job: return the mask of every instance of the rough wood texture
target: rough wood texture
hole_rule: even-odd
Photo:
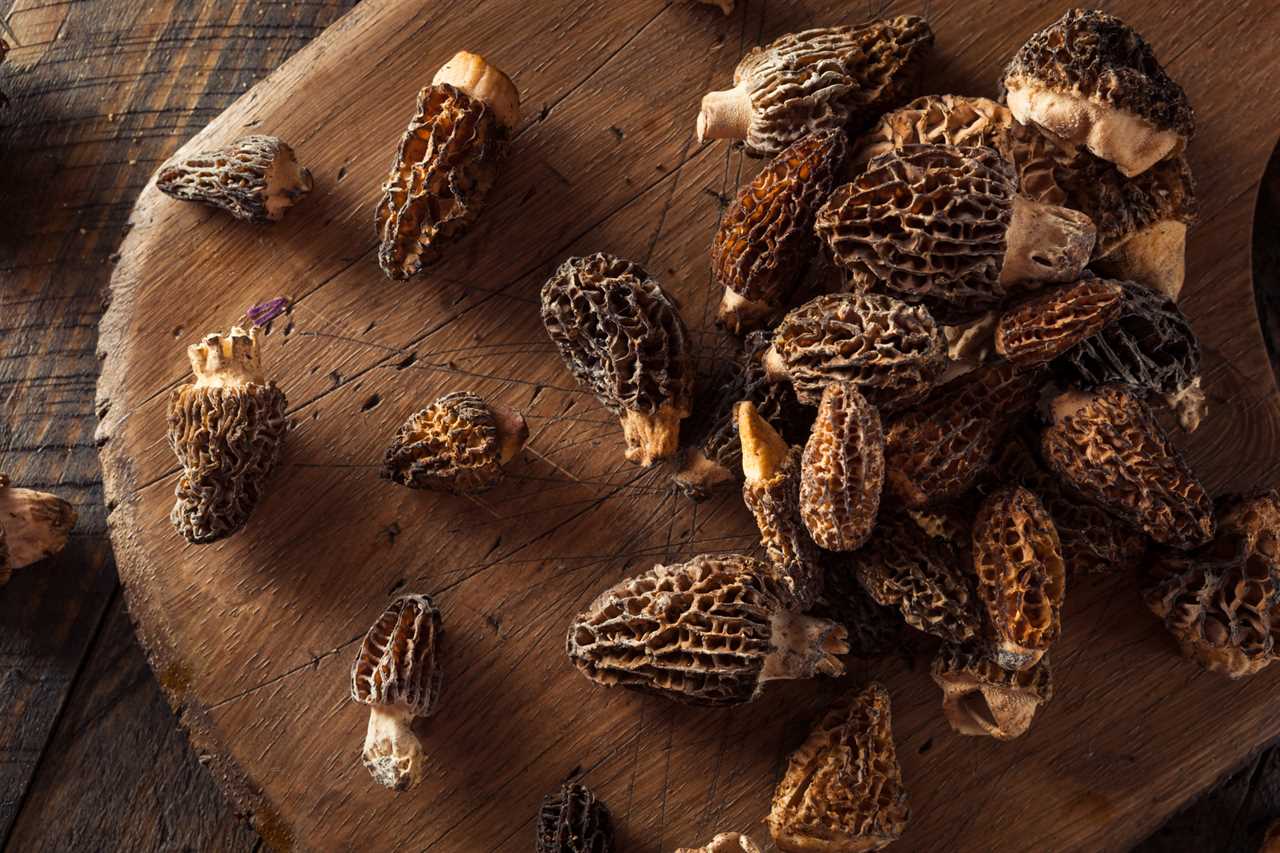
[[[752,168],[722,146],[697,147],[691,137],[698,96],[725,83],[743,47],[779,33],[848,16],[836,1],[749,7],[728,20],[694,4],[578,3],[531,19],[514,0],[436,10],[391,1],[364,4],[199,134],[192,147],[233,139],[251,127],[287,137],[318,177],[316,194],[268,232],[143,191],[113,284],[113,305],[103,324],[99,415],[114,546],[143,643],[196,744],[272,846],[524,850],[538,797],[579,769],[618,815],[623,849],[666,850],[723,829],[757,827],[782,758],[836,684],[781,685],[756,706],[732,712],[681,709],[648,697],[593,690],[563,659],[563,626],[597,589],[654,561],[710,549],[750,547],[750,521],[733,494],[696,509],[670,493],[663,471],[642,472],[620,462],[618,427],[590,398],[574,390],[542,336],[533,303],[537,285],[565,254],[603,249],[641,261],[678,292],[695,335],[713,352],[706,250],[722,198]],[[1147,833],[1171,810],[1280,731],[1275,672],[1231,685],[1180,660],[1125,578],[1074,588],[1055,660],[1058,695],[1019,744],[980,743],[950,735],[928,677],[887,663],[852,675],[886,677],[915,815],[902,849],[1066,850],[1121,849]],[[1254,316],[1247,249],[1252,200],[1280,118],[1274,33],[1280,13],[1260,1],[1218,10],[1135,1],[1108,6],[1144,31],[1200,109],[1201,134],[1189,153],[1204,188],[1204,222],[1193,234],[1185,308],[1205,340],[1214,412],[1187,449],[1216,491],[1276,481],[1280,406]],[[202,332],[227,326],[251,304],[283,293],[297,306],[265,339],[267,361],[288,392],[297,426],[272,493],[243,534],[218,546],[185,547],[167,524],[174,469],[160,427],[166,390],[184,379],[183,347]],[[475,232],[426,277],[398,285],[383,280],[372,261],[371,207],[417,88],[459,46],[483,51],[516,79],[528,108],[500,191]],[[398,799],[374,788],[357,761],[364,711],[346,700],[346,674],[355,641],[395,589],[428,590],[442,606],[452,641],[444,707],[424,732],[433,763],[423,787]],[[375,479],[375,462],[394,427],[426,398],[464,384],[526,411],[535,433],[508,482],[476,503],[403,491]],[[939,37],[934,74],[962,92],[991,93],[1001,60],[1059,8],[941,3],[928,10]]]

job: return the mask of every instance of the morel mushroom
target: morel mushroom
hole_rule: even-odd
[[[962,735],[987,736],[1003,741],[1015,739],[1028,731],[1037,709],[1051,699],[1053,690],[1049,656],[1043,656],[1034,665],[1022,670],[1010,670],[1000,666],[989,656],[982,644],[971,643],[963,645],[944,644],[939,650],[931,667],[932,678],[943,691],[943,711],[954,730]]]
[[[370,706],[370,717],[363,752],[363,763],[380,785],[399,791],[407,790],[420,783],[424,770],[425,756],[421,742],[411,727],[414,718],[429,717],[437,711],[443,672],[438,661],[443,637],[440,613],[428,595],[410,594],[396,598],[368,631],[354,660],[351,672],[351,699]]]
[[[983,147],[962,148],[934,145],[908,145],[875,157],[861,176],[835,190],[817,216],[816,227],[837,265],[844,270],[854,291],[882,285],[912,302],[924,301],[948,319],[971,317],[998,306],[1015,287],[1030,287],[1028,283],[1076,280],[1088,261],[1094,245],[1094,228],[1085,214],[1020,196],[1013,167],[994,149]]]
[[[699,848],[679,848],[674,853],[761,853],[760,849],[749,836],[734,832],[717,834],[709,843]]]
[[[777,327],[772,346],[763,359],[768,378],[790,382],[799,400],[806,405],[817,405],[826,386],[833,381],[855,382],[864,396],[883,412],[899,410],[919,400],[927,393],[946,366],[946,347],[941,332],[928,311],[881,294],[856,293],[822,295],[789,312]]]
[[[739,435],[741,440],[744,481],[743,494],[744,502],[753,515],[769,560],[777,570],[787,606],[806,612],[821,592],[823,571],[817,547],[806,531],[800,509],[801,449],[789,447],[780,435],[760,415],[751,401],[743,401],[738,408]]]
[[[873,851],[885,847],[900,837],[911,814],[902,782],[891,725],[889,695],[883,686],[873,682],[860,692],[852,693],[834,706],[812,730],[804,743],[789,757],[787,769],[774,794],[768,825],[778,849],[792,853]]]
[[[914,16],[902,16],[889,20],[877,20],[864,25],[821,28],[785,35],[766,46],[753,48],[735,67],[733,89],[712,92],[703,97],[697,123],[698,141],[724,138],[745,140],[745,152],[754,157],[773,156],[804,135],[820,130],[859,131],[880,114],[903,100],[933,43],[933,35],[924,19]]]
[[[897,607],[908,625],[951,642],[961,642],[975,637],[982,628],[981,614],[963,551],[947,539],[930,535],[905,513],[894,513],[882,518],[866,547],[858,553],[855,568],[858,580],[874,601],[883,606]]]
[[[459,238],[475,221],[497,177],[509,135],[520,119],[519,94],[509,77],[476,54],[461,51],[438,70],[430,85],[419,91],[416,110],[400,142],[374,216],[379,243],[378,263],[390,279],[408,279],[439,259],[445,246]]]
[[[1091,392],[1071,391],[1061,393],[1050,402],[1051,423],[1041,434],[1041,452],[1047,465],[1068,487],[1146,533],[1158,542],[1182,549],[1191,549],[1213,538],[1215,522],[1211,500],[1161,428],[1150,408],[1131,390],[1114,384]]]
[[[1033,296],[1001,314],[995,329],[995,349],[1002,356],[1017,365],[1025,367],[1046,364],[1085,339],[1095,334],[1119,316],[1123,307],[1124,291],[1118,283],[1096,278],[1087,278],[1075,283],[1055,288]]]
[[[1003,74],[1002,89],[1009,108],[1020,122],[1036,125],[1067,144],[1085,146],[1095,155],[1116,164],[1126,177],[1140,174],[1162,159],[1181,152],[1195,130],[1195,115],[1181,87],[1168,76],[1143,38],[1121,20],[1101,11],[1074,9],[1034,35],[1018,51]]]
[[[920,635],[907,625],[896,606],[884,606],[874,600],[858,580],[856,570],[861,554],[823,552],[825,571],[822,593],[811,612],[815,616],[832,620],[845,626],[848,632],[849,655],[860,658],[875,658],[897,653],[907,656],[914,654]]]
[[[830,191],[835,171],[840,167],[847,149],[846,139],[839,130],[825,130],[803,137],[776,156],[739,194],[723,216],[711,249],[712,269],[717,283],[724,291],[718,314],[719,323],[736,335],[756,328],[772,320],[785,309],[811,253],[814,241],[812,230],[814,216]]]
[[[13,487],[8,476],[0,473],[0,587],[9,581],[13,571],[59,553],[65,546],[71,529],[77,521],[77,514],[70,503],[52,494],[30,489]]]
[[[788,609],[776,591],[774,572],[759,560],[736,555],[701,555],[681,564],[659,566],[604,591],[570,626],[566,645],[571,660],[588,679],[603,686],[619,685],[697,705],[733,705],[756,700],[769,680],[808,678],[818,674],[840,676],[845,670],[838,657],[848,651],[845,628],[832,622],[809,617]]]
[[[1033,666],[1057,638],[1061,624],[1060,614],[1065,592],[1065,568],[1058,536],[1051,517],[1035,495],[1021,486],[1009,486],[984,499],[974,523],[972,537],[973,561],[979,598],[983,601],[994,637],[992,653],[994,662],[1007,669],[1020,670]]]
[[[1277,656],[1275,641],[1280,631],[1280,495],[1275,490],[1248,497],[1225,498],[1220,507],[1219,529],[1214,541],[1190,553],[1163,549],[1154,557],[1144,597],[1149,608],[1163,620],[1186,656],[1200,663],[1205,669],[1238,678],[1254,674],[1270,664]]]
[[[676,454],[680,421],[689,415],[693,386],[693,375],[686,328],[676,306],[659,284],[640,265],[602,253],[567,259],[544,285],[541,295],[541,315],[547,331],[572,375],[621,421],[626,446],[625,457],[646,467]]]
[[[998,444],[1014,421],[1034,407],[1044,372],[1037,370],[1020,370],[1006,361],[977,368],[937,388],[920,405],[889,420],[885,425],[885,489],[908,507],[916,508],[957,498],[973,486],[989,464]]]
[[[606,806],[586,786],[576,783],[565,783],[558,792],[544,797],[539,812],[535,843],[535,853],[612,853],[614,846],[614,833],[611,814]]]
[[[314,185],[311,173],[298,164],[293,148],[274,136],[255,135],[243,138],[224,148],[175,157],[160,167],[156,179],[157,189],[179,200],[197,202],[223,210],[239,220],[256,223],[278,222],[287,210],[309,193]]]
[[[287,428],[285,394],[263,374],[256,329],[233,328],[225,335],[213,333],[187,350],[196,381],[172,390],[167,405],[168,441],[183,468],[175,488],[176,501],[170,517],[177,530],[192,544],[208,544],[241,530],[259,501],[268,477],[277,463]]]
[[[381,476],[409,488],[440,490],[462,495],[479,494],[493,487],[502,479],[502,466],[519,453],[528,437],[528,427],[522,415],[503,406],[488,403],[470,391],[457,391],[444,395],[413,415],[400,427],[385,454]]]
[[[850,382],[833,382],[824,389],[812,431],[804,449],[799,499],[804,526],[819,546],[830,551],[855,551],[865,543],[875,525],[884,477],[884,439],[878,412]]]

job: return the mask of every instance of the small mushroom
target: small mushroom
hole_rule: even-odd
[[[157,189],[179,200],[196,202],[224,210],[239,220],[258,223],[278,222],[287,210],[309,193],[313,186],[312,174],[298,164],[293,149],[277,137],[257,135],[243,138],[224,148],[173,158],[159,168],[156,178]]]
[[[168,441],[183,468],[175,488],[176,501],[170,517],[177,530],[192,544],[208,544],[241,530],[261,498],[267,478],[276,466],[287,430],[285,394],[263,374],[256,329],[233,328],[226,334],[212,333],[187,350],[196,381],[172,390],[167,404]]]
[[[1003,741],[1015,739],[1028,731],[1037,709],[1051,699],[1053,690],[1049,656],[1043,656],[1031,667],[1021,670],[1008,670],[996,664],[981,644],[970,643],[962,645],[943,644],[931,666],[931,675],[943,692],[943,711],[954,730],[962,735],[987,736]]]
[[[520,119],[519,94],[512,80],[478,54],[460,51],[438,70],[430,85],[419,92],[416,111],[402,137],[375,212],[375,225],[380,244],[377,262],[390,279],[407,279],[440,259],[444,246],[458,239],[476,219],[497,178],[510,134]]]
[[[902,16],[888,20],[878,20],[859,26],[817,28],[783,36],[764,47],[753,48],[735,67],[733,89],[711,92],[703,97],[696,130],[700,142],[721,138],[743,140],[749,156],[773,156],[804,135],[819,130],[859,131],[885,110],[903,101],[933,43],[933,34],[922,17]]]
[[[564,783],[558,792],[547,795],[542,801],[537,822],[535,844],[535,853],[614,853],[614,831],[610,811],[586,786],[579,783]]]
[[[1002,312],[996,325],[994,341],[996,352],[1018,366],[1027,367],[1046,364],[1087,338],[1096,334],[1121,314],[1124,292],[1119,284],[1098,278],[1087,278],[1077,282],[1048,290]]]
[[[351,672],[351,699],[370,706],[369,724],[363,750],[363,763],[380,785],[399,791],[409,790],[420,782],[424,771],[425,757],[421,741],[411,728],[414,718],[431,716],[437,711],[443,673],[438,662],[443,636],[440,613],[428,595],[410,594],[396,598],[368,631],[354,660]]]
[[[77,514],[70,503],[52,494],[25,488],[12,487],[9,476],[0,473],[0,587],[9,581],[13,571],[59,553],[65,546],[71,529],[77,521]]]
[[[855,551],[864,544],[875,526],[884,478],[884,438],[878,412],[859,392],[854,382],[831,382],[823,392],[816,419],[803,453],[799,499],[804,526],[819,546],[829,551]]]
[[[699,848],[678,848],[674,853],[761,853],[760,849],[749,836],[733,832],[716,834],[709,843]]]
[[[488,403],[470,391],[458,391],[444,395],[413,415],[400,427],[386,452],[381,477],[411,488],[440,490],[463,495],[479,494],[495,486],[502,479],[502,467],[519,453],[528,437],[528,427],[522,415],[506,407]]]
[[[1074,9],[1032,36],[1015,55],[1005,71],[1002,84],[1006,101],[1014,116],[1024,124],[1034,124],[1068,144],[1085,146],[1095,155],[1116,164],[1125,176],[1139,175],[1164,158],[1180,153],[1195,130],[1195,115],[1181,87],[1169,77],[1144,39],[1124,22],[1102,11]]]

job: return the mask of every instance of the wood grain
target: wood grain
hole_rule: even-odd
[[[582,772],[619,815],[624,849],[666,850],[725,829],[758,829],[779,764],[838,683],[779,686],[757,705],[727,713],[678,708],[651,698],[594,690],[567,667],[561,648],[564,624],[598,589],[657,560],[751,546],[750,522],[732,495],[695,508],[670,493],[663,471],[641,472],[620,461],[618,432],[602,409],[572,386],[542,337],[534,308],[537,285],[565,254],[604,249],[642,261],[680,296],[694,332],[713,354],[705,251],[723,197],[754,167],[721,146],[697,147],[690,134],[699,94],[724,84],[743,47],[786,31],[843,18],[834,2],[751,6],[730,20],[689,4],[563,4],[532,20],[516,2],[430,9],[391,1],[363,4],[195,137],[192,148],[229,140],[253,127],[289,138],[320,182],[316,195],[267,233],[143,191],[115,278],[101,337],[100,433],[116,554],[144,646],[202,753],[272,846],[306,848],[524,849],[537,800],[566,776]],[[899,746],[916,810],[903,849],[1066,850],[1122,849],[1151,830],[1167,813],[1280,732],[1274,672],[1230,685],[1179,660],[1124,578],[1073,588],[1057,664],[1058,696],[1026,738],[1008,746],[953,737],[938,712],[938,694],[922,672],[880,663],[848,678],[884,677],[892,690]],[[1214,490],[1240,489],[1276,480],[1280,406],[1254,313],[1247,251],[1253,199],[1280,115],[1273,32],[1280,13],[1263,3],[1181,9],[1138,0],[1108,7],[1144,30],[1200,109],[1201,135],[1189,153],[1203,188],[1204,223],[1193,233],[1185,307],[1205,340],[1213,415],[1186,448]],[[160,426],[165,391],[184,379],[184,345],[270,296],[290,295],[297,308],[266,337],[266,360],[289,395],[296,428],[272,495],[242,535],[213,547],[185,547],[167,525],[173,469]],[[516,79],[527,107],[499,198],[457,253],[421,280],[390,285],[372,263],[369,221],[378,183],[418,87],[458,47],[481,50]],[[446,707],[425,732],[433,763],[423,787],[399,799],[374,788],[357,763],[364,713],[344,696],[353,643],[396,589],[430,591],[443,607],[451,641]],[[464,383],[527,412],[534,427],[530,448],[502,487],[475,503],[404,492],[375,479],[375,461],[393,428],[426,399]],[[935,3],[928,12],[940,39],[934,77],[961,91],[990,94],[1000,62],[1057,7]]]

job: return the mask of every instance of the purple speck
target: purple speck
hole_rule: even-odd
[[[285,312],[289,306],[289,300],[285,297],[278,297],[254,306],[246,310],[246,315],[256,327],[261,327]]]

